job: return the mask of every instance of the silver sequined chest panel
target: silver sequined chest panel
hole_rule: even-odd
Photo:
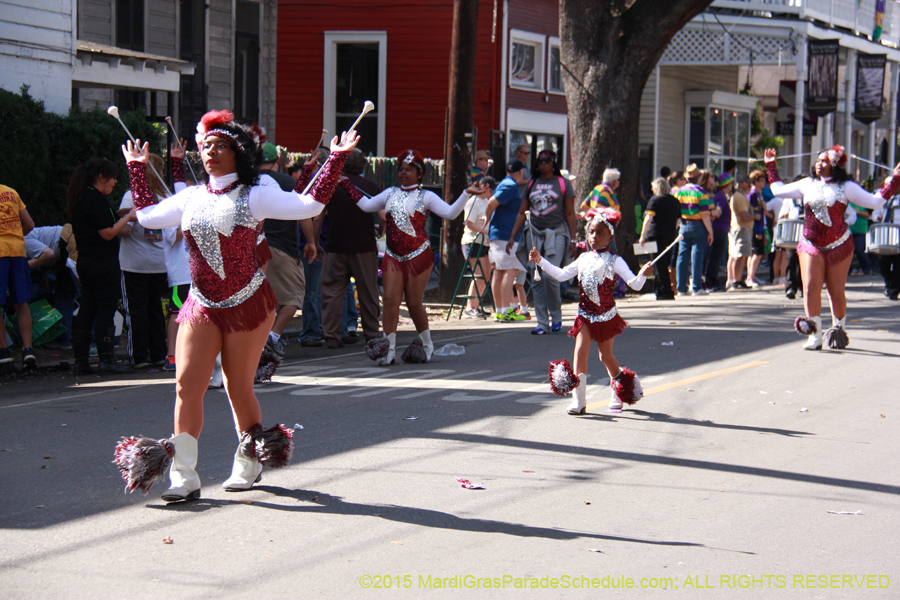
[[[424,201],[425,190],[420,188],[409,192],[404,191],[399,188],[394,188],[387,201],[386,206],[386,212],[391,215],[398,229],[411,237],[415,237],[416,233],[411,222],[411,215],[415,212],[426,213]]]
[[[813,193],[809,195],[809,200],[804,199],[806,204],[818,220],[825,225],[831,227],[832,223],[829,210],[836,202],[846,205],[847,203],[845,195],[844,185],[840,184],[831,184],[817,179],[814,183]]]
[[[607,252],[596,253],[592,252],[584,256],[588,257],[581,259],[579,266],[579,279],[586,294],[590,300],[599,306],[601,302],[599,295],[599,286],[607,279],[613,279],[615,275],[614,267],[617,256]]]
[[[220,195],[212,194],[200,188],[189,200],[182,216],[182,229],[191,233],[203,257],[212,270],[222,279],[226,278],[218,233],[230,237],[236,225],[252,229],[256,228],[259,222],[253,218],[249,206],[249,186],[242,185],[229,193]]]

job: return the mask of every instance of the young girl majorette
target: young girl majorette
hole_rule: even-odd
[[[625,367],[621,368],[612,351],[614,338],[625,330],[627,323],[619,316],[613,296],[617,274],[633,289],[640,289],[646,281],[646,274],[651,268],[649,262],[635,276],[623,259],[610,251],[609,246],[613,239],[615,226],[622,216],[619,211],[604,208],[588,211],[588,244],[591,250],[579,256],[577,260],[564,268],[557,267],[542,257],[535,247],[529,252],[529,260],[535,263],[548,275],[559,281],[566,281],[578,274],[581,299],[578,308],[578,315],[568,335],[576,339],[574,355],[574,368],[579,384],[573,389],[574,401],[567,409],[568,414],[577,415],[586,413],[586,382],[587,362],[592,340],[597,342],[600,359],[609,373],[614,396],[608,407],[609,412],[621,413],[623,403],[634,404],[643,396],[643,389],[636,374]]]

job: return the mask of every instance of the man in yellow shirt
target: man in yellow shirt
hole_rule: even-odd
[[[20,332],[23,344],[23,368],[33,368],[37,365],[32,348],[32,319],[28,304],[30,300],[30,270],[28,266],[24,240],[24,235],[34,228],[34,224],[17,192],[4,185],[0,185],[0,305],[6,304],[7,290],[9,290],[10,300],[15,307]],[[3,315],[0,310],[0,371],[7,371],[12,365],[12,355],[6,343],[6,329]]]

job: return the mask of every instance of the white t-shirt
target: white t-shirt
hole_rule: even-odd
[[[167,271],[163,249],[163,237],[161,229],[146,229],[138,222],[132,222],[132,231],[130,235],[121,237],[120,242],[119,261],[121,270],[136,273],[163,273]],[[133,208],[133,201],[130,189],[123,196],[120,209]]]
[[[483,219],[485,215],[486,207],[488,203],[488,199],[478,196],[472,196],[467,202],[463,212],[465,219],[480,227],[484,227]],[[461,240],[461,244],[466,245],[474,243],[486,244],[484,233],[476,233],[464,225],[464,231]]]
[[[168,283],[169,287],[175,287],[179,285],[190,284],[191,278],[188,249],[183,236],[176,243],[178,227],[163,228],[163,247]]]

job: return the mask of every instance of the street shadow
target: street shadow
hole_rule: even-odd
[[[741,431],[748,431],[766,434],[774,434],[789,437],[800,437],[816,435],[809,432],[772,428],[719,423],[713,421],[674,417],[664,413],[653,412],[631,409],[627,409],[622,413],[616,413],[596,414],[588,412],[584,417],[604,421],[622,420],[627,421],[650,421],[664,423]],[[637,419],[629,418],[630,415],[645,417],[645,419]]]

